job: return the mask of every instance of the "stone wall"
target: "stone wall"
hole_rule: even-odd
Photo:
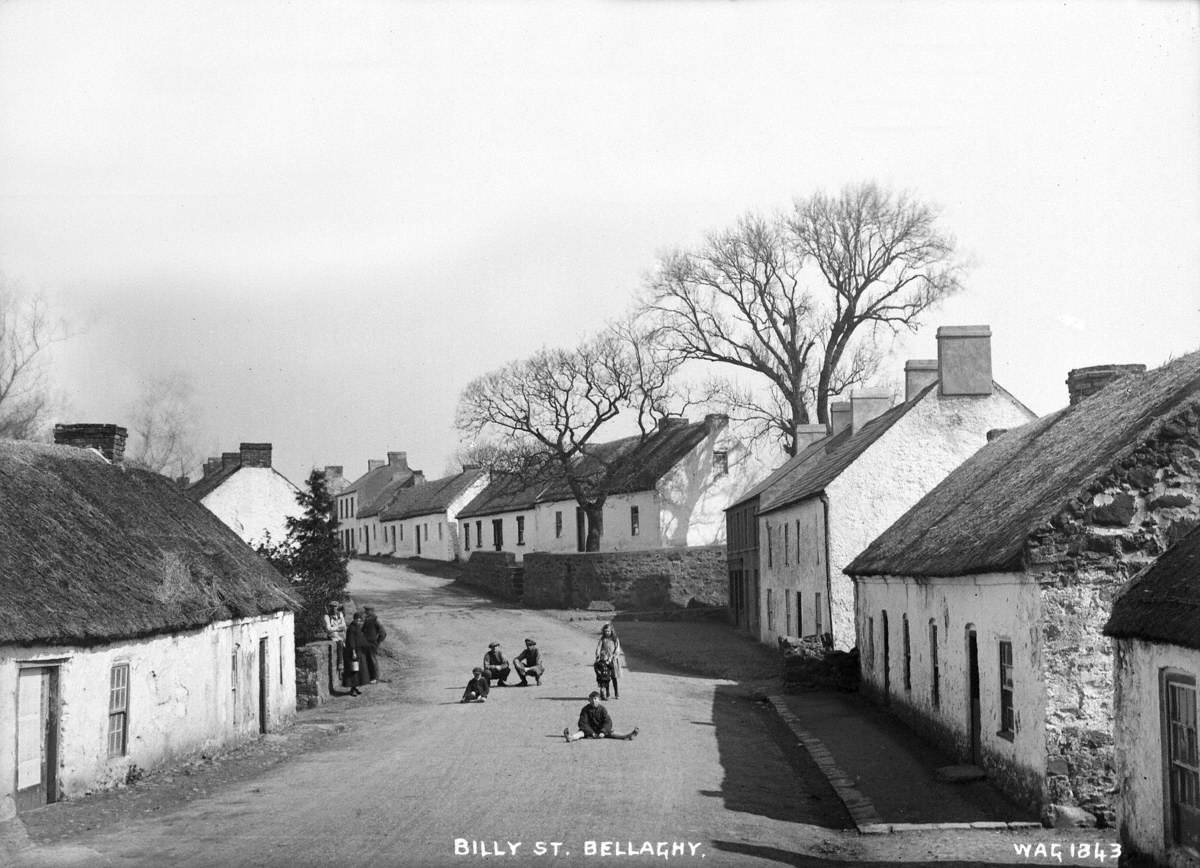
[[[295,654],[296,706],[298,710],[316,707],[329,702],[333,683],[337,671],[334,659],[334,642],[322,640],[313,642],[297,647]]]
[[[523,570],[517,563],[513,554],[509,552],[483,551],[474,551],[467,562],[460,580],[493,596],[504,599],[520,601],[523,595]]]
[[[1169,419],[1157,436],[1120,460],[1087,490],[1079,493],[1043,528],[1030,536],[1025,559],[1041,587],[1044,615],[1041,628],[1046,694],[1046,778],[1044,804],[1076,804],[1111,823],[1115,782],[1113,739],[1113,643],[1100,633],[1110,613],[1113,597],[1123,584],[1200,522],[1200,414],[1194,404]]]
[[[618,609],[639,611],[656,611],[694,607],[720,607],[728,605],[728,577],[724,545],[638,551],[561,554],[531,553],[525,557],[524,600],[529,605],[550,608],[586,608],[594,602],[608,602]]]

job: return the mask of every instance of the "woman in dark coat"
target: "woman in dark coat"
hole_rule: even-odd
[[[350,688],[349,694],[355,696],[360,695],[359,686],[364,683],[363,660],[362,649],[369,644],[362,633],[363,617],[361,613],[356,612],[353,616],[351,623],[347,626],[344,647],[343,672],[343,686]]]

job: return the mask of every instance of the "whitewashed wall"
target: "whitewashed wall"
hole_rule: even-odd
[[[254,545],[262,541],[267,532],[274,541],[280,541],[287,536],[286,517],[299,517],[303,512],[296,500],[297,488],[272,468],[241,467],[200,502],[249,544]]]
[[[821,633],[830,630],[824,508],[820,498],[813,497],[760,518],[760,641],[773,643],[781,636],[798,637],[817,633],[816,594],[821,594]],[[796,592],[800,592],[801,619],[797,620]],[[768,601],[767,589],[772,592]]]
[[[1159,864],[1196,865],[1168,843],[1165,798],[1162,704],[1160,693],[1160,675],[1165,669],[1176,670],[1200,679],[1200,652],[1180,647],[1135,640],[1117,640],[1116,646],[1115,722],[1114,735],[1119,798],[1118,814],[1122,841],[1142,854],[1154,857]]]
[[[0,820],[14,814],[17,681],[20,664],[59,660],[59,781],[62,797],[72,798],[122,782],[133,764],[147,770],[181,755],[243,740],[259,733],[259,640],[266,638],[268,677],[267,726],[272,731],[291,721],[296,712],[293,614],[284,612],[258,618],[220,622],[196,631],[88,648],[69,646],[0,647]],[[107,751],[111,667],[121,663],[129,663],[128,739],[126,756],[108,758]],[[238,683],[233,681],[233,655],[236,648],[238,663]]]
[[[1044,776],[1046,760],[1045,727],[1045,696],[1040,636],[1041,598],[1036,583],[1017,573],[993,573],[971,576],[914,580],[895,577],[870,577],[858,579],[856,620],[863,682],[880,695],[884,689],[883,611],[887,611],[890,655],[889,702],[905,717],[927,721],[930,728],[965,748],[969,743],[969,668],[967,629],[976,630],[980,681],[981,743],[986,765],[1006,764],[1031,776]],[[1000,736],[999,641],[1012,642],[1014,729],[1012,741]],[[938,628],[939,702],[935,708],[932,697],[932,655],[929,626],[931,620]],[[909,625],[911,689],[904,689],[903,617],[907,615]],[[873,642],[867,626],[873,620]]]

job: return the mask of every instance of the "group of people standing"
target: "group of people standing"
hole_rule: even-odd
[[[381,681],[377,653],[387,634],[373,607],[367,606],[353,614],[350,623],[346,621],[344,605],[331,600],[323,617],[323,625],[328,638],[335,642],[335,657],[340,662],[342,686],[349,688],[350,695],[355,696],[361,695],[360,686]]]

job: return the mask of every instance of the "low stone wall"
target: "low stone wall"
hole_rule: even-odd
[[[577,553],[566,554],[530,553],[524,557],[524,603],[534,607],[586,609],[595,602],[610,603],[615,609],[656,611],[700,607],[723,607],[728,605],[728,577],[724,545],[625,552]]]
[[[514,554],[507,552],[483,551],[474,551],[466,564],[460,580],[489,594],[503,599],[521,601],[523,588],[523,569],[516,564]]]
[[[336,676],[336,665],[334,659],[334,642],[325,640],[311,642],[295,649],[296,695],[296,704],[298,710],[316,707],[330,701],[333,680]]]

